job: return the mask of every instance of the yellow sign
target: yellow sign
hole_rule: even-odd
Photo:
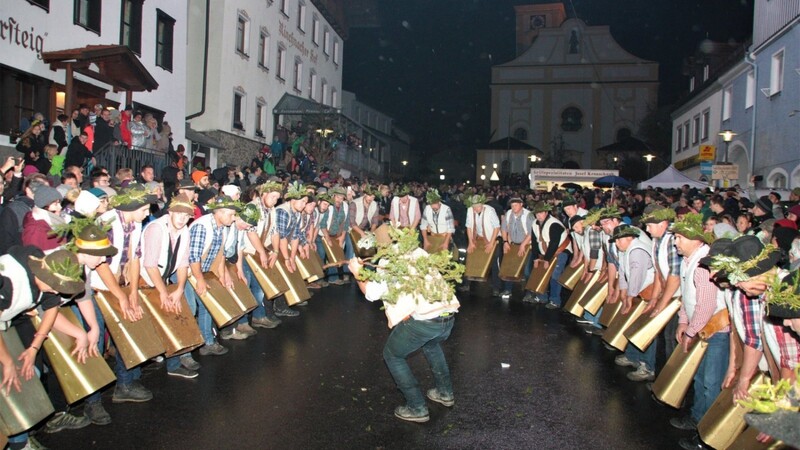
[[[715,158],[715,152],[716,148],[712,145],[701,145],[699,149],[699,159],[702,161],[713,161]]]

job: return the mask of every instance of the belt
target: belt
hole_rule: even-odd
[[[431,319],[427,319],[427,321],[441,322],[445,322],[447,321],[455,318],[455,313],[448,312],[436,317]]]

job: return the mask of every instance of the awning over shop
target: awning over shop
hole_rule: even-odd
[[[327,114],[333,115],[341,113],[338,109],[331,106],[325,105],[314,101],[290,94],[284,94],[273,109],[273,114],[278,115],[304,115]]]
[[[185,132],[186,139],[206,147],[213,148],[221,149],[225,147],[220,143],[220,142],[213,138],[201,132],[195,130],[191,128],[189,123],[186,123]]]

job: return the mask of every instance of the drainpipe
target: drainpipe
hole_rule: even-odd
[[[201,101],[201,108],[199,112],[186,116],[185,120],[189,120],[204,114],[206,107],[206,96],[207,74],[208,60],[209,38],[210,5],[210,0],[206,0],[205,19],[204,53],[203,59],[204,63],[202,80]]]
[[[754,174],[755,146],[757,108],[758,102],[757,91],[754,95],[751,124],[750,147],[749,167],[751,178]],[[754,86],[758,91],[758,67],[755,62],[755,58],[753,52],[747,52],[745,55],[744,62],[752,67],[754,74]],[[746,181],[749,183],[749,179]]]

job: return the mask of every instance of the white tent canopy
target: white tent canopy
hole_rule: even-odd
[[[655,188],[671,189],[680,188],[684,185],[688,185],[694,188],[703,189],[709,187],[707,184],[700,182],[688,177],[675,168],[672,164],[662,172],[653,177],[648,180],[639,183],[639,188],[642,189],[651,186]]]

